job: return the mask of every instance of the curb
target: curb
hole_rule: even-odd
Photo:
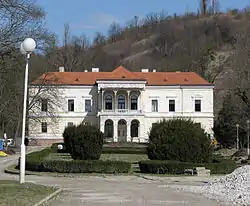
[[[32,206],[39,206],[46,202],[50,199],[52,198],[62,191],[62,189],[59,189],[57,190],[43,199],[34,205]]]
[[[7,169],[5,169],[4,172],[10,174],[20,174],[20,172],[19,171],[15,171]],[[25,171],[25,175],[34,175],[32,173]]]

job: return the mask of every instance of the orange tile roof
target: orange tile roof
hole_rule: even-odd
[[[44,74],[31,83],[34,85],[41,84],[47,84],[70,85],[92,85],[96,84],[96,81],[101,80],[113,80],[130,81],[134,80],[139,81],[146,81],[148,85],[213,85],[207,81],[194,72],[131,72],[125,68],[121,66],[119,66],[111,72],[49,72]]]

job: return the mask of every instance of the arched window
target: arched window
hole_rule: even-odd
[[[125,109],[125,97],[123,95],[119,95],[118,98],[118,109]]]
[[[131,98],[131,110],[137,110],[138,108],[138,97],[136,95],[132,95]]]
[[[139,121],[137,120],[133,120],[131,123],[131,137],[139,137]]]
[[[105,109],[108,110],[112,110],[112,96],[111,95],[107,95],[105,98]]]
[[[105,121],[104,136],[108,138],[113,137],[114,132],[112,131],[114,131],[113,122],[112,120],[107,120]]]

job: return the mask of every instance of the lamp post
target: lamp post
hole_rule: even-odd
[[[22,139],[20,148],[21,148],[20,167],[20,179],[19,179],[21,184],[25,182],[25,152],[26,154],[25,147],[25,134],[26,116],[27,100],[27,96],[28,78],[28,70],[30,54],[33,52],[36,47],[36,42],[31,38],[26,38],[21,44],[20,48],[20,52],[26,56],[26,66],[25,70],[24,89],[24,93],[23,112],[22,133]]]
[[[236,142],[236,149],[239,149],[239,124],[236,124],[236,139],[237,137]]]
[[[250,126],[250,122],[248,119],[247,122],[247,156],[249,156],[249,132]]]

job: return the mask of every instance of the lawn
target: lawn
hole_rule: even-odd
[[[102,154],[100,159],[103,160],[109,160],[124,161],[132,163],[137,163],[142,160],[147,160],[148,158],[146,154]],[[46,158],[46,159],[51,160],[72,160],[70,154],[66,153],[50,153]]]
[[[38,185],[30,183],[20,184],[19,182],[15,181],[4,180],[0,180],[0,206],[32,206],[40,201],[47,196],[52,193],[56,190],[55,188]]]

